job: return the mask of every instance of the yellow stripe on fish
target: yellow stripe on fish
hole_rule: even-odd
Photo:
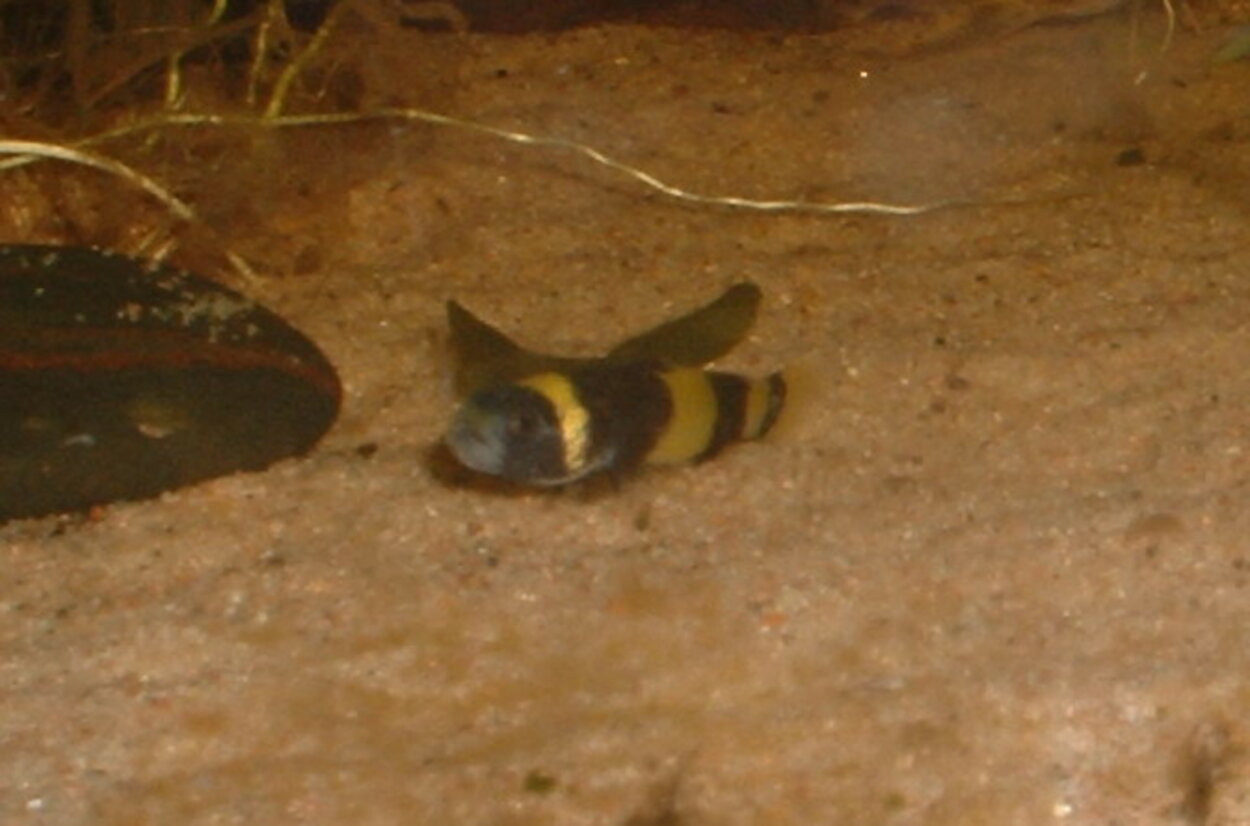
[[[666,371],[659,374],[668,392],[670,414],[644,460],[653,464],[670,464],[687,462],[703,453],[713,441],[717,418],[722,415],[712,382],[704,371],[686,368]]]
[[[558,373],[545,373],[518,382],[519,386],[530,388],[546,398],[555,412],[559,430],[563,465],[568,468],[585,467],[588,463],[588,454],[591,431],[589,411],[580,403],[575,386],[568,376]]]

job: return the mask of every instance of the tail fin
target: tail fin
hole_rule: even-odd
[[[743,430],[743,437],[750,439],[761,438],[769,433],[775,425],[786,407],[789,390],[787,378],[779,371],[753,383],[748,404],[747,418]]]
[[[822,396],[828,392],[827,378],[817,365],[804,361],[787,366],[783,371],[772,374],[759,382],[766,388],[768,402],[757,433],[749,438],[768,438],[788,441],[796,435],[796,426],[810,419],[813,405],[820,404]]]

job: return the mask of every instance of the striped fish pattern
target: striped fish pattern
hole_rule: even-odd
[[[457,383],[465,395],[444,440],[458,462],[475,471],[524,485],[559,486],[599,473],[625,473],[643,465],[666,465],[705,461],[735,442],[763,437],[774,426],[786,402],[786,381],[780,372],[758,379],[702,368],[738,343],[754,321],[761,293],[752,283],[736,285],[711,304],[627,341],[599,359],[572,359],[531,353],[452,302],[447,305],[453,344],[459,360]]]

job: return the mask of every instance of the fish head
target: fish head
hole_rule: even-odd
[[[458,461],[472,470],[526,484],[553,485],[569,481],[570,477],[565,461],[565,444],[559,413],[542,393],[518,384],[506,384],[485,389],[471,395],[459,406],[444,440]]]

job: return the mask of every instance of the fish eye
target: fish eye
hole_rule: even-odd
[[[510,436],[525,438],[531,437],[539,430],[540,424],[539,418],[534,412],[527,410],[516,412],[508,418],[508,432]]]

